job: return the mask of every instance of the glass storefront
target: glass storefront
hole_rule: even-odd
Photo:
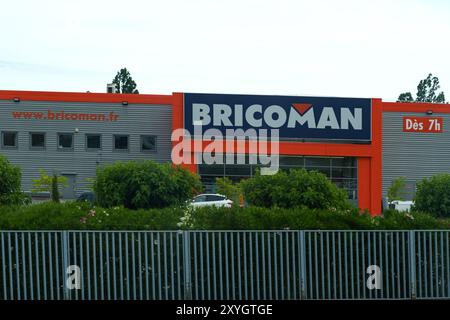
[[[280,156],[279,165],[281,170],[304,168],[308,170],[315,170],[324,174],[334,183],[339,187],[346,190],[350,200],[357,200],[357,159],[353,157],[314,157],[292,156]],[[215,193],[215,179],[219,177],[227,177],[234,181],[238,181],[252,176],[264,165],[258,164],[249,164],[249,158],[246,154],[245,161],[246,164],[214,164],[210,165],[202,164],[198,164],[198,170],[205,188],[205,192],[211,193]],[[236,157],[234,163],[238,163]]]

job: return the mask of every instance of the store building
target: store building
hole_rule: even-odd
[[[450,110],[449,105],[389,103],[374,99],[206,94],[173,93],[169,95],[78,93],[14,91],[0,91],[0,152],[22,168],[22,189],[31,192],[33,179],[38,178],[41,168],[48,173],[56,171],[68,178],[69,184],[63,192],[63,198],[70,199],[89,189],[89,178],[94,177],[97,166],[120,160],[152,159],[159,162],[180,161],[191,170],[200,174],[207,191],[214,191],[214,178],[226,176],[236,180],[252,176],[256,171],[269,165],[252,157],[262,149],[253,149],[255,137],[261,142],[268,141],[269,153],[279,153],[279,164],[280,169],[297,168],[313,169],[324,173],[335,183],[347,191],[350,199],[362,209],[367,209],[373,214],[380,214],[382,199],[394,178],[401,176],[407,177],[409,195],[412,199],[417,180],[450,170],[447,152],[450,148],[450,134],[446,131]],[[217,157],[230,151],[231,145],[237,153],[244,154],[243,163],[208,164],[203,161],[202,154],[210,150],[214,140],[213,156]],[[231,135],[227,132],[244,134],[243,140]],[[274,149],[272,143],[276,137],[279,142]]]

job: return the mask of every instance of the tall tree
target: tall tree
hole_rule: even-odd
[[[116,85],[117,93],[130,93],[137,94],[140,92],[135,88],[137,87],[136,83],[132,78],[130,73],[126,68],[122,68],[117,73],[115,77],[112,82]]]
[[[417,102],[440,103],[446,103],[445,98],[444,92],[436,93],[440,89],[439,78],[435,77],[430,73],[426,79],[420,81],[417,87],[417,92],[415,101],[410,92],[401,93],[398,99],[398,102]]]

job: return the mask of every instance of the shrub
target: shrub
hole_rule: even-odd
[[[242,191],[239,183],[235,183],[230,179],[226,177],[222,178],[216,178],[217,193],[225,195],[225,196],[229,199],[233,201],[233,205],[240,205],[242,197]]]
[[[179,221],[183,214],[183,210],[179,208],[153,209],[143,210],[132,210],[122,207],[105,208],[93,207],[84,202],[70,202],[62,203],[46,202],[29,206],[15,207],[0,207],[0,229],[9,230],[175,230]]]
[[[415,204],[413,210],[428,212],[437,217],[450,217],[450,174],[439,174],[428,179],[424,179],[417,184],[417,190],[415,200]]]
[[[285,229],[294,230],[399,230],[422,229],[450,229],[449,220],[438,219],[428,214],[416,212],[410,214],[402,213],[392,210],[386,212],[384,216],[373,218],[366,214],[359,214],[357,209],[332,210],[318,209],[311,209],[304,207],[289,209],[279,208],[241,207],[226,208],[206,207],[186,209],[181,207],[133,210],[122,207],[103,208],[89,205],[83,202],[68,202],[60,204],[52,202],[47,202],[28,206],[0,206],[0,230],[177,230],[181,229],[196,230],[281,230]]]
[[[30,200],[26,195],[21,192],[21,172],[20,168],[11,164],[6,157],[0,155],[0,205],[5,205],[24,204],[29,202]]]
[[[285,229],[292,230],[400,230],[423,229],[450,229],[449,221],[437,219],[428,214],[417,212],[411,214],[398,212],[393,210],[386,212],[384,216],[372,217],[368,213],[360,214],[356,208],[339,210],[312,209],[305,207],[294,208],[290,209],[251,207],[241,208],[237,207],[229,208],[201,207],[195,210],[187,211],[186,216],[189,220],[189,224],[183,224],[183,228],[197,230],[281,230]]]
[[[405,189],[406,185],[406,178],[404,177],[398,177],[392,181],[392,185],[389,188],[387,192],[387,197],[389,202],[391,202],[397,200],[403,200],[404,198]]]
[[[181,204],[201,190],[202,186],[198,176],[181,167],[172,166],[171,164],[160,164],[150,160],[136,162],[118,162],[98,169],[93,187],[99,204],[104,207],[122,206],[133,209],[146,208],[160,208],[177,205]]]
[[[245,199],[249,204],[257,206],[270,208],[274,207],[287,208],[293,208],[303,206],[315,209],[348,208],[349,204],[347,200],[347,195],[345,191],[340,189],[334,184],[323,174],[316,171],[308,171],[304,169],[297,170],[281,171],[274,175],[257,175],[241,182],[243,192]]]

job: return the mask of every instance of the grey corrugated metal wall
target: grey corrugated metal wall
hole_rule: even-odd
[[[382,142],[383,176],[382,191],[384,197],[394,178],[404,176],[411,188],[420,180],[439,173],[450,172],[450,132],[447,128],[450,122],[450,115],[446,114],[433,114],[433,117],[442,117],[444,124],[444,133],[417,133],[403,132],[403,116],[417,116],[424,117],[426,114],[420,113],[384,112],[382,120],[383,122],[383,138]],[[413,192],[409,192],[410,198]]]
[[[0,131],[18,131],[18,149],[5,149],[0,147],[0,154],[6,155],[9,160],[22,168],[22,189],[29,192],[32,187],[32,179],[39,178],[39,169],[43,169],[50,173],[54,170],[64,173],[76,173],[76,189],[77,195],[88,189],[88,183],[86,179],[95,175],[96,166],[120,160],[152,159],[161,162],[170,161],[171,145],[171,137],[172,109],[170,105],[154,105],[132,104],[124,106],[120,103],[89,103],[45,102],[23,101],[16,103],[9,101],[0,101]],[[55,113],[63,110],[67,113],[83,113],[108,114],[112,111],[119,116],[118,121],[93,121],[33,119],[14,119],[11,112],[42,112],[47,115],[48,109]],[[74,151],[57,151],[57,133],[74,133],[76,128],[80,131],[74,134]],[[46,149],[42,151],[29,150],[29,132],[46,132]],[[102,151],[85,151],[85,133],[100,133],[102,137]],[[140,135],[157,135],[157,151],[152,153],[144,153],[140,151]],[[124,152],[113,151],[113,134],[129,134],[129,152]]]

